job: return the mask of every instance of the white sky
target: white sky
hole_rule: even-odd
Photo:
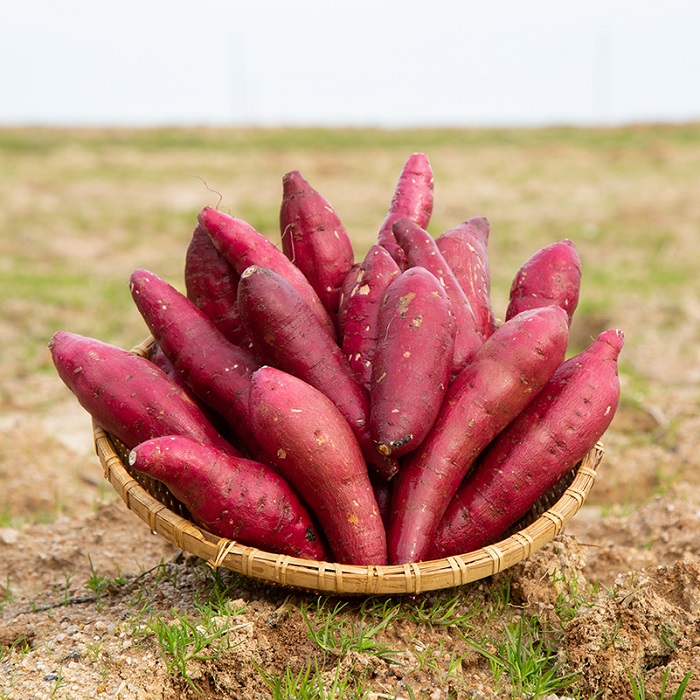
[[[145,125],[351,125],[364,126],[600,124],[700,120],[700,3],[695,0],[588,0],[573,2],[558,0],[492,0],[488,2],[391,0],[357,0],[347,3],[313,1],[131,0],[109,3],[96,0],[16,0],[4,7],[0,19],[0,125],[44,124]]]

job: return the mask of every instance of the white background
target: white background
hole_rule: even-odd
[[[391,127],[438,125],[459,126],[568,124],[599,125],[656,121],[691,121],[700,119],[700,4],[694,0],[635,1],[492,0],[488,2],[355,0],[349,3],[279,0],[251,2],[157,0],[17,0],[4,6],[0,18],[0,125],[339,125]]]

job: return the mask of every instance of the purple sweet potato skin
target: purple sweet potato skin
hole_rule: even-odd
[[[431,218],[434,204],[434,180],[432,168],[426,155],[422,153],[413,153],[403,165],[387,214],[378,234],[377,243],[387,249],[402,270],[406,268],[407,264],[405,252],[395,239],[393,229],[394,222],[401,218],[407,218],[423,228],[427,228]]]
[[[514,278],[510,288],[509,301],[505,318],[507,320],[524,310],[550,305],[560,306],[567,312],[570,324],[575,310],[578,304],[582,273],[582,264],[574,243],[567,238],[541,248],[524,262]]]
[[[488,338],[497,327],[490,297],[490,268],[488,254],[488,240],[490,229],[488,220],[483,217],[474,217],[453,228],[442,233],[436,239],[436,243],[446,262],[452,271],[468,300],[476,318],[478,327],[484,339]]]
[[[386,249],[375,244],[369,250],[365,258],[361,263],[358,275],[348,297],[342,339],[342,350],[358,382],[369,389],[371,383],[372,365],[377,339],[379,314],[383,298],[388,286],[401,272],[397,264]]]
[[[336,318],[336,325],[339,341],[342,345],[342,340],[345,329],[348,303],[360,272],[361,262],[355,262],[343,281],[340,294],[338,312]]]
[[[290,282],[310,307],[331,336],[337,339],[335,326],[317,294],[301,270],[295,265],[268,239],[246,222],[209,207],[205,207],[198,215],[198,222],[207,232],[219,252],[224,256],[240,276],[250,265],[258,265],[275,271]]]
[[[336,406],[349,424],[357,439],[367,460],[390,479],[398,469],[396,462],[380,456],[375,448],[369,430],[369,395],[367,390],[356,381],[346,359],[337,343],[326,333],[304,300],[282,276],[266,268],[251,266],[243,274],[239,283],[239,305],[244,322],[260,353],[267,358],[268,363],[303,380],[325,394]]]
[[[163,352],[161,347],[155,342],[148,356],[149,360],[161,369],[186,392],[192,401],[197,404],[209,421],[227,440],[231,441],[230,426],[223,420],[221,416],[201,401],[184,379],[167,356]]]
[[[349,564],[368,565],[384,565],[386,561],[386,539],[385,530],[361,449],[347,423],[334,404],[323,394],[298,378],[271,367],[262,367],[253,375],[250,396],[250,410],[253,427],[270,460],[289,481],[316,516],[336,561]]]
[[[185,391],[162,370],[147,359],[102,341],[66,331],[58,331],[53,336],[49,345],[53,361],[60,377],[86,411],[110,434],[119,440],[128,448],[151,438],[174,434],[186,436],[234,455],[240,456],[239,452],[220,435]]]
[[[396,221],[393,228],[396,239],[406,253],[408,267],[425,267],[442,283],[450,300],[457,330],[455,339],[453,359],[453,374],[457,373],[467,365],[484,341],[471,305],[455,276],[439,250],[435,239],[423,228],[408,219],[403,218]]]
[[[480,453],[525,407],[538,393],[564,359],[568,340],[567,314],[559,307],[545,307],[520,314],[504,324],[486,340],[471,362],[452,382],[433,427],[419,448],[405,458],[397,477],[392,497],[392,518],[388,533],[389,563],[409,563],[425,559],[434,533],[458,487]]]
[[[304,274],[316,292],[332,320],[336,323],[342,285],[354,262],[354,252],[351,240],[340,218],[327,199],[314,188],[296,169],[285,174],[283,178],[283,196],[280,211],[280,225],[282,249],[285,254]]]
[[[193,401],[199,404],[199,400],[188,385],[177,371],[175,367],[168,357],[164,353],[161,347],[155,342],[147,358],[163,371],[189,394]]]
[[[273,467],[248,459],[232,457],[216,449],[181,436],[166,436],[142,442],[129,453],[129,462],[132,467],[164,483],[170,490],[188,509],[193,521],[216,535],[270,552],[316,560],[327,559],[327,551],[308,511],[287,481]]]
[[[250,352],[231,343],[222,335],[208,316],[201,311],[185,296],[153,272],[138,268],[130,275],[130,290],[136,306],[160,348],[198,398],[225,419],[250,451],[255,455],[255,447],[248,428],[248,393],[251,374],[261,365]]]
[[[250,343],[239,315],[236,304],[239,275],[234,268],[219,252],[203,226],[197,224],[185,254],[184,278],[186,295],[195,306],[208,316],[216,327],[230,342],[242,347],[249,347]]]
[[[370,431],[381,453],[399,457],[416,448],[428,433],[436,418],[450,381],[456,329],[450,302],[444,289],[435,276],[425,268],[415,267],[406,270],[393,280],[387,289],[381,307],[378,323],[378,337],[373,361],[370,394]]]
[[[486,449],[451,501],[439,526],[427,558],[440,558],[472,551],[495,541],[530,510],[533,504],[569,472],[594,446],[608,428],[616,412],[620,395],[617,361],[624,339],[622,331],[610,330],[601,334],[582,352],[563,363],[538,395],[512,423]]]

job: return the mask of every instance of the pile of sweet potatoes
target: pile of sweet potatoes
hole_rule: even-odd
[[[417,152],[406,161],[373,246],[357,261],[349,234],[331,204],[297,170],[283,176],[279,247],[244,221],[207,206],[200,212],[185,256],[183,293],[148,269],[135,269],[129,280],[132,297],[155,343],[148,359],[93,338],[59,330],[48,344],[59,375],[94,419],[129,449],[130,466],[163,482],[188,509],[194,521],[214,534],[269,551],[312,559],[367,565],[404,564],[469,552],[499,539],[591,450],[612,421],[620,397],[617,360],[624,338],[619,330],[604,331],[582,352],[566,359],[570,323],[578,302],[582,268],[572,241],[553,242],[525,261],[513,279],[508,306],[499,322],[491,303],[487,219],[474,217],[436,236],[427,231],[433,209],[433,173],[426,155]]]

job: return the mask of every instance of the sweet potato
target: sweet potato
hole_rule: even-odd
[[[230,342],[241,347],[250,348],[250,340],[247,336],[236,305],[238,279],[239,275],[234,268],[217,249],[203,226],[197,225],[187,248],[185,257],[184,278],[186,295],[195,306],[208,316],[216,327]]]
[[[224,417],[210,406],[206,404],[197,396],[171,361],[163,352],[159,345],[155,342],[147,358],[165,372],[189,397],[200,409],[212,426],[237,450],[242,453],[248,453],[249,449],[244,445],[238,433]]]
[[[385,531],[361,450],[350,427],[332,401],[319,391],[300,379],[272,367],[263,367],[255,372],[251,380],[250,409],[252,426],[259,441],[267,452],[269,459],[288,480],[317,517],[335,559],[342,563],[366,565],[382,565],[386,563],[386,540]]]
[[[442,285],[432,273],[420,266],[406,270],[389,284],[381,306],[377,327],[378,334],[372,367],[372,379],[370,391],[370,430],[381,454],[399,457],[416,448],[423,440],[435,421],[450,380],[456,329],[450,302]]]
[[[73,393],[81,405],[99,425],[129,448],[151,438],[174,434],[186,436],[236,456],[241,454],[220,435],[189,396],[161,369],[144,357],[96,339],[64,331],[57,331],[48,344],[54,364],[61,379]]]
[[[563,360],[568,342],[568,327],[566,314],[560,307],[546,307],[522,313],[506,322],[487,339],[466,368],[453,380],[431,431],[417,450],[406,457],[397,476],[393,491],[391,521],[388,533],[389,563],[408,563],[425,559],[436,529],[457,489],[479,454],[525,407],[539,392]]]
[[[310,307],[328,333],[337,341],[337,333],[333,322],[315,291],[301,270],[288,259],[273,243],[245,221],[230,216],[210,207],[205,207],[198,215],[199,224],[203,226],[219,252],[231,263],[240,276],[248,266],[256,265],[272,269],[289,281]]]
[[[601,334],[582,352],[563,363],[538,395],[524,410],[484,451],[448,506],[428,553],[428,558],[439,558],[472,551],[493,542],[526,514],[536,501],[566,475],[593,447],[610,425],[618,406],[620,390],[616,361],[623,344],[623,334],[619,331],[610,330]]]
[[[130,291],[137,308],[163,352],[200,400],[213,409],[226,420],[252,455],[256,454],[248,426],[248,393],[251,374],[261,365],[249,352],[229,342],[217,329],[210,318],[196,307],[189,299],[153,272],[139,268],[130,275]]]
[[[347,306],[358,277],[360,273],[361,262],[355,262],[346,276],[342,283],[339,301],[339,307],[336,319],[336,327],[339,341],[342,345],[342,339],[344,332],[347,314]]]
[[[326,560],[327,550],[309,512],[290,485],[273,467],[248,459],[232,457],[210,446],[205,446],[191,439],[180,436],[165,436],[146,441],[133,448],[129,455],[129,464],[135,469],[164,483],[178,500],[186,506],[194,522],[216,535],[271,552],[316,560]]]
[[[381,456],[376,450],[369,431],[369,398],[367,390],[356,381],[341,348],[324,330],[308,305],[287,280],[274,271],[258,266],[250,266],[240,277],[238,302],[243,320],[260,353],[266,357],[269,364],[302,379],[329,397],[344,416],[358,440],[366,459],[389,478],[397,471],[395,461]]]
[[[375,244],[369,250],[365,258],[361,263],[355,284],[349,294],[346,306],[341,346],[357,381],[369,389],[371,382],[373,356],[377,340],[377,326],[382,299],[388,286],[400,273],[399,267],[386,249]]]
[[[496,328],[495,317],[490,296],[490,270],[488,252],[489,222],[484,217],[476,217],[467,220],[461,224],[440,234],[436,239],[437,246],[468,299],[477,321],[477,325],[484,339],[488,338]]]
[[[393,231],[397,241],[406,253],[408,267],[424,267],[436,277],[444,287],[450,301],[457,329],[455,338],[453,360],[453,374],[457,373],[467,365],[484,341],[471,305],[455,276],[439,250],[435,239],[423,228],[408,219],[402,218],[394,223]]]
[[[196,403],[200,403],[199,399],[177,371],[174,365],[156,342],[152,347],[147,358],[163,371],[189,394],[191,399]]]
[[[406,256],[404,251],[394,238],[393,223],[400,218],[407,218],[423,228],[427,228],[432,214],[434,199],[434,180],[431,165],[426,155],[422,153],[414,153],[408,159],[404,165],[391,200],[387,214],[378,234],[377,243],[387,249],[402,270],[406,268]]]
[[[512,282],[509,295],[509,302],[505,316],[506,321],[522,311],[547,305],[561,306],[568,314],[569,324],[578,304],[582,272],[582,267],[580,258],[573,242],[567,238],[541,248],[535,253],[521,266]]]
[[[327,199],[311,186],[299,171],[295,170],[285,174],[283,178],[283,196],[280,211],[280,225],[282,249],[285,254],[304,274],[316,292],[332,320],[336,322],[342,285],[354,262],[354,253],[351,240],[340,218]]]

